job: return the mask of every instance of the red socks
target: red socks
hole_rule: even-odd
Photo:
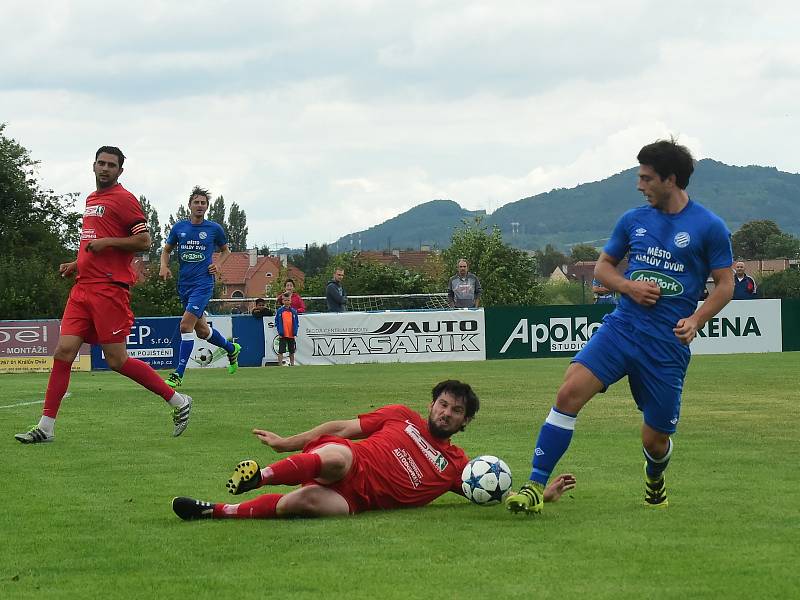
[[[283,496],[283,494],[264,494],[252,500],[238,504],[231,505],[225,504],[214,504],[213,513],[213,518],[277,518],[281,515],[277,514],[276,509],[278,502]]]
[[[262,472],[263,483],[273,485],[296,485],[311,482],[320,475],[321,469],[321,457],[315,453],[300,453],[277,462],[263,469]]]
[[[146,363],[140,360],[133,358],[128,358],[123,364],[118,372],[134,381],[156,394],[162,397],[165,401],[169,401],[175,393],[155,371]]]
[[[43,415],[55,419],[57,415],[62,399],[68,388],[71,372],[71,363],[54,358],[45,396]]]

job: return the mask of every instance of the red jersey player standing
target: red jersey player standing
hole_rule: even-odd
[[[469,385],[455,380],[446,380],[433,387],[429,416],[425,419],[404,405],[389,405],[351,420],[331,421],[291,437],[283,437],[271,432],[257,429],[252,432],[265,444],[280,452],[302,449],[302,453],[296,454],[262,469],[255,461],[246,460],[239,463],[227,484],[230,493],[239,494],[266,485],[303,485],[287,494],[264,494],[250,501],[237,504],[210,503],[185,497],[174,498],[172,505],[174,512],[185,521],[206,518],[277,518],[293,516],[311,517],[348,515],[373,510],[423,506],[449,491],[461,494],[461,472],[469,460],[463,450],[450,442],[450,437],[465,428],[479,409],[479,400]],[[573,475],[565,474],[555,479],[544,493],[547,501],[554,501],[576,484]]]
[[[127,356],[126,341],[134,320],[130,305],[130,287],[136,279],[131,264],[134,253],[149,250],[151,242],[146,220],[138,200],[118,183],[125,157],[119,148],[104,146],[97,150],[93,168],[97,190],[88,196],[83,217],[80,245],[77,260],[59,265],[59,272],[65,277],[77,274],[76,283],[71,290],[61,322],[61,331],[46,392],[42,418],[30,431],[14,435],[23,444],[53,442],[55,421],[61,401],[68,387],[72,365],[83,343],[100,344],[110,367],[160,396],[173,407],[173,436],[179,436],[187,427],[192,404],[191,397],[174,392],[148,364]]]

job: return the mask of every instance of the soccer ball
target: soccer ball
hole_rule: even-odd
[[[462,471],[462,489],[466,498],[476,504],[486,506],[501,503],[510,492],[512,485],[512,477],[510,469],[504,461],[492,455],[483,455],[472,459]]]

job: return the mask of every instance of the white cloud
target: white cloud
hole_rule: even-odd
[[[568,7],[546,2],[335,2],[231,2],[143,3],[106,7],[98,17],[96,2],[74,1],[35,11],[19,3],[3,2],[4,22],[14,23],[0,42],[0,119],[8,123],[7,132],[31,150],[46,184],[60,192],[91,190],[90,164],[95,148],[116,143],[129,155],[123,181],[134,193],[146,195],[165,219],[198,183],[246,210],[252,243],[325,241],[374,225],[433,198],[450,198],[471,209],[492,209],[525,196],[602,178],[634,165],[639,146],[674,133],[697,154],[736,164],[761,164],[800,171],[796,99],[800,94],[800,46],[794,29],[800,10],[793,2],[770,2],[767,8],[748,2],[673,3],[668,11],[654,1],[575,2]]]

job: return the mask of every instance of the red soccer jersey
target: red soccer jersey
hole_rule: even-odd
[[[107,248],[98,253],[88,252],[85,247],[93,240],[110,237],[126,237],[147,231],[146,219],[137,198],[118,183],[112,187],[91,193],[86,200],[77,265],[78,269],[77,281],[81,283],[113,282],[131,285],[135,282],[135,274],[131,266],[134,253],[116,248]]]
[[[377,508],[386,509],[426,505],[448,491],[461,492],[461,472],[468,462],[468,458],[462,449],[446,440],[437,439],[429,432],[427,420],[404,405],[390,405],[370,413],[359,415],[361,429],[368,437],[351,445],[354,453],[363,464],[369,480],[371,503]]]

